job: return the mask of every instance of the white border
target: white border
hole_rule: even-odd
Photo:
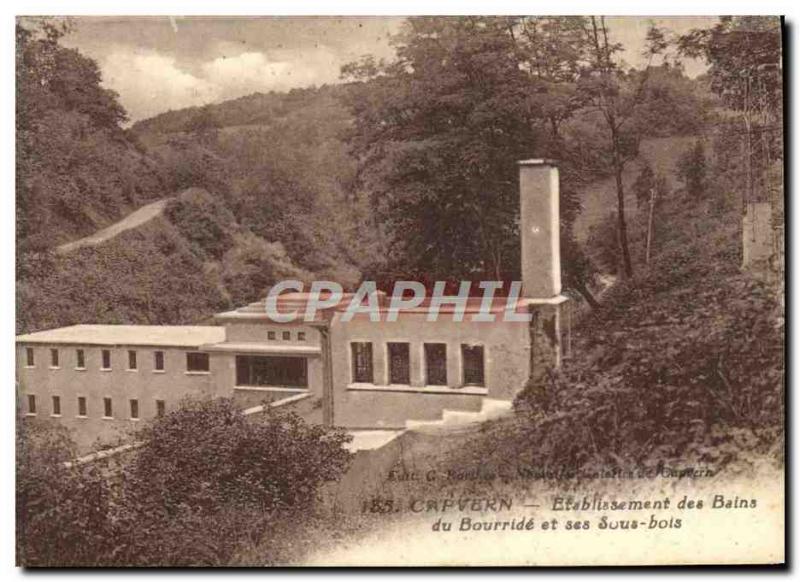
[[[88,1],[58,2],[54,0],[10,0],[2,4],[3,51],[0,68],[2,72],[0,120],[2,131],[0,146],[0,173],[3,189],[0,201],[5,226],[2,230],[3,242],[0,246],[0,258],[5,276],[2,280],[2,297],[7,308],[1,316],[6,330],[15,329],[15,315],[10,306],[15,305],[14,273],[14,134],[14,72],[13,35],[15,14],[193,14],[249,14],[268,12],[274,14],[331,14],[352,15],[506,13],[576,14],[597,11],[601,3],[570,0],[562,0],[557,3],[536,3],[502,0],[480,3],[468,0],[441,0],[435,3],[416,0],[375,2],[351,1],[324,4],[293,0],[274,0],[267,5],[239,0],[204,5],[170,0],[140,0],[135,3]],[[799,18],[796,0],[763,0],[757,3],[741,0],[717,0],[702,2],[683,0],[659,3],[645,3],[621,0],[607,0],[601,4],[604,13],[609,14],[663,15],[732,14],[787,14],[794,40],[789,46],[787,74],[791,80],[797,73],[797,59],[793,56]],[[15,578],[24,576],[23,571],[14,567],[14,521],[8,511],[3,517],[0,554],[6,575]],[[8,468],[15,454],[13,433],[15,424],[13,403],[3,408],[7,426],[2,454]],[[10,384],[14,373],[14,341],[12,333],[7,333],[5,349],[0,350],[0,363]],[[126,577],[146,579],[151,582],[195,575],[189,572],[125,571]],[[704,579],[708,571],[674,570],[657,573],[662,576],[687,581]],[[404,578],[421,582],[439,577],[440,571],[390,572],[392,578]],[[14,496],[14,471],[2,471],[2,491],[6,500]],[[539,578],[575,579],[582,574],[574,572],[532,571]],[[305,579],[319,573],[278,572],[270,570],[269,575],[277,579]],[[37,578],[83,577],[85,572],[43,572],[37,572]],[[232,577],[237,574],[204,571],[202,575],[215,579]],[[800,347],[795,341],[788,361],[800,362]],[[794,396],[791,414],[796,424],[799,411],[798,398]],[[792,159],[787,161],[788,167],[799,167],[797,149],[793,148]],[[797,536],[793,536],[793,548],[787,548],[787,555],[797,556]],[[791,258],[791,273],[800,266],[800,254]],[[795,428],[790,445],[795,452],[798,448],[798,432]],[[631,571],[624,574],[634,578],[648,576],[649,572]],[[475,571],[479,577],[494,577],[497,572]],[[794,203],[791,219],[797,225],[798,205]],[[328,571],[326,575],[351,576],[351,572]],[[792,518],[797,518],[799,504],[795,503]],[[793,466],[793,482],[797,483],[795,462]],[[384,573],[372,571],[364,574],[375,576]],[[786,244],[792,245],[791,229]],[[103,571],[102,575],[114,575],[112,571]],[[791,323],[797,323],[795,314]]]

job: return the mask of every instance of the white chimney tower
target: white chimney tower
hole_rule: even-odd
[[[518,162],[520,169],[520,192],[521,264],[523,296],[527,298],[546,299],[557,297],[561,292],[560,238],[559,217],[559,176],[558,169],[554,161],[545,159],[531,159]]]

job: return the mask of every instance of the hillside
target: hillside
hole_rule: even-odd
[[[129,130],[119,129],[124,114],[112,94],[100,88],[96,65],[73,51],[39,41],[30,41],[31,60],[41,52],[55,55],[75,77],[85,76],[103,106],[81,102],[71,86],[51,82],[43,95],[33,69],[18,87],[27,106],[18,112],[18,191],[17,331],[24,332],[81,322],[174,324],[202,322],[217,311],[257,299],[274,281],[289,277],[304,280],[331,278],[352,286],[361,278],[361,269],[376,256],[368,212],[351,187],[355,167],[340,136],[351,118],[333,91],[325,88],[266,95],[258,94],[198,110],[190,108],[137,123]]]

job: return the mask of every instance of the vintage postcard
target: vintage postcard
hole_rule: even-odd
[[[481,16],[190,16],[18,16],[16,20],[16,560],[19,567],[782,565],[785,561],[784,22],[780,16]]]

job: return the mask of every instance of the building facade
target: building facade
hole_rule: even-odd
[[[71,429],[80,449],[122,434],[143,419],[153,418],[175,408],[183,397],[231,397],[246,410],[265,402],[290,406],[308,420],[354,429],[400,429],[409,420],[433,420],[445,410],[479,411],[484,398],[510,400],[529,380],[540,381],[549,369],[561,365],[561,311],[566,298],[561,295],[559,246],[558,171],[553,163],[544,159],[520,162],[522,269],[522,295],[512,307],[518,313],[531,313],[530,321],[508,321],[501,316],[506,303],[493,304],[494,321],[473,321],[481,306],[481,298],[472,298],[465,304],[463,321],[444,308],[435,322],[428,319],[429,305],[401,310],[393,322],[382,316],[379,322],[362,313],[346,319],[344,300],[311,322],[281,323],[270,317],[264,300],[217,316],[214,326],[152,326],[80,325],[17,336],[17,373],[19,405],[24,415],[57,419]],[[281,296],[282,305],[302,309],[310,295],[293,293]]]

